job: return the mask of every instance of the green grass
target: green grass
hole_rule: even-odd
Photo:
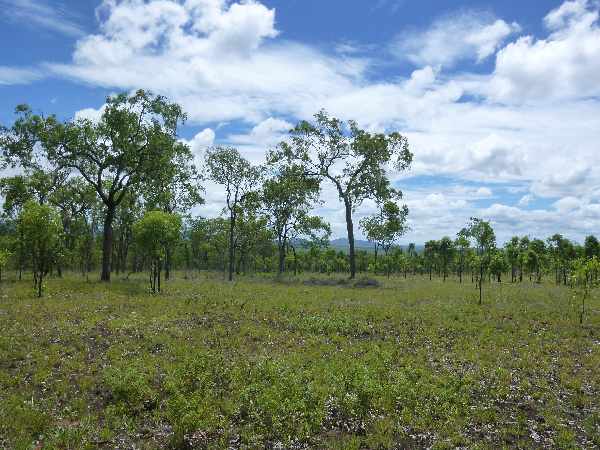
[[[381,280],[381,287],[360,289],[343,286],[314,286],[297,281],[275,282],[266,278],[244,279],[230,285],[213,275],[191,280],[179,279],[166,283],[163,295],[148,294],[146,277],[107,285],[82,281],[75,276],[63,280],[49,279],[44,299],[35,298],[29,282],[0,284],[0,448],[12,448],[219,448],[481,448],[592,448],[600,446],[600,302],[596,296],[588,302],[589,312],[582,327],[568,289],[547,284],[487,284],[483,307],[477,306],[477,292],[472,285],[419,278]]]

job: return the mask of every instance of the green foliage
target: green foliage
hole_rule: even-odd
[[[579,322],[583,323],[584,318],[586,311],[586,301],[594,289],[600,286],[600,260],[597,256],[593,256],[590,258],[580,258],[574,261],[572,274],[571,277],[571,285],[574,291],[574,296],[580,300]]]
[[[151,263],[151,279],[150,284],[153,292],[160,291],[160,278],[161,272],[168,250],[172,248],[180,238],[182,222],[180,216],[160,211],[149,211],[133,227],[133,232],[135,241],[142,253]]]
[[[253,166],[244,158],[240,154],[237,149],[230,147],[216,147],[208,150],[205,159],[206,167],[208,171],[208,177],[213,181],[224,186],[226,193],[226,209],[229,214],[228,248],[228,275],[229,281],[233,281],[233,275],[235,264],[236,232],[236,223],[238,216],[248,210],[255,209],[258,200],[258,196],[255,190],[263,174],[262,168]]]
[[[358,290],[350,284],[320,285],[299,282],[277,283],[260,275],[225,284],[215,273],[185,280],[178,273],[177,283],[161,298],[148,295],[145,276],[133,274],[128,281],[116,279],[109,285],[85,282],[67,272],[62,279],[50,278],[52,297],[46,302],[30,302],[27,282],[4,284],[0,308],[0,447],[13,448],[95,448],[99,447],[180,448],[348,448],[477,448],[594,447],[600,445],[598,396],[600,359],[593,330],[600,325],[598,296],[589,294],[584,328],[571,318],[570,291],[545,280],[538,284],[500,283],[490,289],[485,310],[468,300],[473,288],[453,280],[429,282],[425,277],[374,277],[381,286]],[[334,277],[314,275],[323,282]]]
[[[26,105],[16,108],[17,117],[12,128],[1,134],[0,144],[5,161],[12,166],[20,166],[34,172],[49,175],[51,180],[59,176],[65,179],[68,172],[75,171],[94,189],[105,207],[102,273],[101,278],[107,282],[110,278],[112,247],[112,229],[116,209],[132,189],[162,178],[164,173],[173,174],[178,166],[177,161],[190,160],[191,153],[188,147],[177,142],[177,126],[185,120],[185,115],[179,105],[170,102],[164,97],[139,90],[132,95],[120,94],[108,97],[100,119],[96,122],[86,119],[63,122],[52,116],[47,117],[35,114]],[[50,165],[50,172],[42,172],[44,165]],[[58,184],[53,181],[50,186]]]
[[[28,201],[23,207],[18,221],[19,235],[23,241],[22,247],[34,270],[34,288],[37,293],[38,297],[42,296],[43,279],[48,273],[52,267],[59,260],[61,249],[61,239],[62,227],[59,215],[53,208],[47,205],[41,205],[33,201]]]
[[[323,110],[315,115],[314,122],[302,121],[290,132],[290,142],[283,142],[266,156],[269,162],[285,161],[289,164],[296,164],[302,167],[305,174],[329,181],[335,186],[340,199],[344,204],[349,246],[350,277],[354,278],[356,270],[356,262],[354,246],[354,227],[352,217],[353,212],[366,198],[382,202],[401,198],[402,192],[392,187],[385,169],[390,162],[397,171],[407,170],[412,162],[412,154],[409,149],[407,137],[395,132],[389,134],[371,133],[359,128],[356,122],[352,121],[345,123],[336,118],[330,117]]]
[[[108,400],[118,406],[123,407],[123,413],[128,414],[137,414],[144,410],[150,410],[156,406],[157,399],[157,395],[150,385],[148,374],[133,367],[109,367],[103,374],[103,383],[108,391]]]
[[[308,214],[317,202],[320,190],[319,179],[305,175],[301,166],[295,165],[287,165],[274,168],[274,175],[264,182],[260,195],[260,200],[265,218],[277,241],[279,255],[278,270],[279,275],[285,271],[285,261],[288,247],[295,245],[296,240],[305,237],[310,237],[314,239],[326,239],[330,232],[329,226],[320,218]]]
[[[384,251],[386,255],[396,240],[404,234],[407,230],[406,222],[408,214],[408,207],[405,205],[401,208],[393,201],[388,200],[380,204],[378,213],[371,216],[364,217],[360,222],[360,226],[365,233],[368,240],[375,243],[377,247],[381,247]]]
[[[0,281],[2,281],[2,274],[6,267],[7,267],[9,260],[11,256],[11,252],[8,249],[0,248]]]

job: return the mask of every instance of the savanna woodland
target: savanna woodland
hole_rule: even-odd
[[[28,105],[17,106],[14,124],[1,130],[3,166],[19,172],[0,181],[3,203],[0,249],[1,286],[0,313],[0,445],[7,448],[389,448],[599,447],[600,443],[600,307],[598,296],[600,242],[592,235],[581,245],[556,234],[544,239],[518,235],[499,246],[491,223],[475,217],[455,234],[421,244],[397,245],[407,228],[408,207],[402,203],[402,192],[390,182],[388,171],[409,171],[413,157],[406,137],[399,133],[372,133],[322,112],[296,125],[285,140],[268,151],[265,165],[253,165],[234,147],[210,147],[198,168],[189,147],[178,138],[178,128],[187,118],[181,107],[164,97],[141,91],[109,97],[99,119],[64,120],[35,113]],[[329,247],[330,225],[314,213],[323,184],[332,184],[343,207],[348,249]],[[223,186],[225,206],[220,217],[199,217],[192,212],[202,203],[206,181]],[[378,205],[377,213],[354,220],[356,207],[368,199]],[[354,235],[358,227],[373,247],[356,250]]]

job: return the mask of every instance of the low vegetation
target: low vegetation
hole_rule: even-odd
[[[87,282],[80,274],[48,279],[44,298],[34,296],[30,280],[4,282],[0,287],[0,448],[19,448],[443,448],[598,448],[600,437],[600,302],[592,287],[586,297],[587,319],[579,324],[579,304],[569,288],[551,283],[495,283],[480,307],[478,290],[470,283],[459,283],[457,278],[428,280],[428,276],[375,277],[376,285],[362,290],[347,281],[330,286],[317,280],[334,280],[333,276],[313,275],[294,279],[253,276],[226,283],[222,274],[177,273],[164,283],[162,295],[149,293],[147,276],[141,274],[107,283]]]
[[[232,146],[208,148],[199,166],[188,144],[178,134],[187,117],[180,106],[163,97],[142,90],[108,97],[99,118],[65,120],[36,113],[27,105],[16,106],[14,123],[0,127],[0,170],[12,169],[14,175],[0,178],[0,448],[156,448],[289,448],[598,448],[600,444],[600,306],[598,299],[600,243],[592,234],[581,245],[558,233],[544,240],[521,235],[498,243],[492,222],[473,217],[455,235],[403,247],[397,244],[409,228],[398,175],[409,170],[413,159],[406,137],[395,131],[380,133],[362,130],[355,121],[340,121],[321,110],[312,121],[300,121],[280,143],[265,151],[265,164],[254,164]],[[332,211],[341,207],[348,251],[330,247],[331,225],[315,213],[321,207]],[[195,217],[205,191],[220,186],[221,217]],[[375,251],[355,250],[355,222]],[[320,190],[327,184],[339,197],[326,205]],[[370,203],[373,214],[364,217],[357,208]]]

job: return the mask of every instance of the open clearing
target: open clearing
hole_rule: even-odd
[[[30,281],[0,284],[0,448],[384,448],[489,448],[508,447],[597,448],[600,444],[600,301],[593,295],[584,324],[580,326],[569,289],[548,284],[485,284],[484,306],[477,306],[477,293],[472,284],[416,278],[380,278],[381,287],[321,286],[296,280],[276,282],[269,278],[246,278],[230,284],[211,274],[187,281],[180,275],[166,284],[163,295],[148,295],[146,277],[106,285],[70,276],[63,280],[49,279],[44,299],[34,298]]]

